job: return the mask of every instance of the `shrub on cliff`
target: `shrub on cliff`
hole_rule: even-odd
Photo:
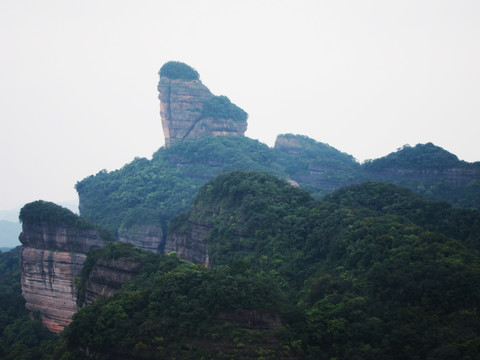
[[[189,81],[194,80],[199,80],[199,74],[195,69],[184,63],[176,61],[169,61],[162,66],[158,75],[167,77],[171,79],[177,79]]]
[[[238,122],[244,122],[247,120],[248,114],[242,109],[231,102],[228,97],[224,96],[212,96],[204,105],[202,113],[202,117],[210,117],[214,119],[231,119]]]
[[[55,225],[62,225],[76,228],[82,230],[97,230],[105,240],[114,240],[113,236],[110,232],[83,218],[75,214],[70,210],[56,204],[42,200],[38,200],[27,204],[20,210],[19,218],[20,222],[34,224],[47,223]]]

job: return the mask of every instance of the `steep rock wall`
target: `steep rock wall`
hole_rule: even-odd
[[[160,105],[160,111],[163,130],[165,138],[165,147],[169,147],[178,142],[187,139],[198,139],[205,136],[216,136],[220,135],[243,136],[247,128],[247,122],[234,120],[226,116],[219,115],[214,117],[205,115],[204,108],[208,101],[215,97],[210,91],[199,79],[189,80],[171,78],[167,76],[160,76],[160,80],[158,86]]]
[[[208,224],[197,220],[189,219],[186,227],[170,231],[167,236],[164,253],[167,254],[175,251],[179,257],[190,262],[197,264],[203,264],[209,268],[207,249],[207,235],[211,230],[211,226]]]
[[[65,226],[46,223],[34,224],[24,222],[20,240],[23,245],[21,257],[22,269],[22,294],[26,301],[27,309],[40,312],[44,324],[51,332],[59,332],[70,322],[73,315],[78,309],[75,285],[75,278],[80,276],[87,252],[91,249],[105,246],[109,242],[102,238],[96,230],[81,230]]]
[[[164,238],[164,233],[161,227],[154,225],[135,225],[130,228],[120,231],[119,232],[119,241],[129,243],[131,243],[135,246],[143,250],[158,253],[162,250],[163,246]]]
[[[51,332],[60,332],[65,326],[69,324],[73,315],[78,309],[77,300],[74,282],[75,277],[80,276],[83,264],[86,258],[85,254],[62,252],[24,247],[21,254],[21,261],[23,270],[21,279],[22,289],[22,294],[26,302],[26,309],[33,311],[39,311],[41,315],[43,323]]]
[[[82,303],[84,304],[88,304],[96,300],[100,296],[113,296],[121,288],[123,284],[131,280],[138,275],[142,265],[138,262],[121,258],[122,259],[100,260],[96,262],[95,266],[90,275],[86,285],[84,297]]]

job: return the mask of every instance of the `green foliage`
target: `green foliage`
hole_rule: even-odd
[[[150,258],[147,270],[112,298],[103,298],[90,305],[84,307],[77,312],[71,325],[67,327],[62,335],[65,343],[63,351],[74,354],[81,348],[88,348],[91,353],[130,356],[137,358],[201,358],[201,356],[223,358],[221,350],[229,347],[241,341],[249,350],[257,344],[254,338],[245,331],[240,331],[221,318],[226,318],[246,309],[269,309],[269,311],[280,311],[283,301],[273,282],[265,275],[261,275],[240,267],[231,268],[225,267],[210,270],[182,262],[174,255],[163,256],[155,255]],[[233,355],[239,356],[245,351],[244,347],[233,347]]]
[[[460,161],[456,155],[450,153],[442,148],[430,143],[425,144],[417,144],[414,148],[406,145],[398,151],[381,158],[367,162],[365,165],[368,170],[378,170],[388,168],[426,169],[437,169],[441,170],[456,167],[468,167],[470,164]]]
[[[480,340],[480,327],[476,321],[475,307],[480,299],[480,275],[478,246],[480,242],[480,213],[473,211],[453,208],[448,204],[429,202],[408,190],[390,184],[367,183],[338,190],[316,204],[289,188],[283,187],[269,175],[238,171],[220,176],[201,188],[189,215],[178,219],[174,226],[181,228],[181,223],[191,219],[204,224],[209,221],[214,227],[209,237],[209,255],[215,265],[241,260],[251,265],[255,271],[267,271],[288,299],[299,305],[295,320],[285,315],[296,339],[301,338],[307,357],[318,359],[343,358],[460,358],[465,354],[475,354]]]
[[[306,192],[289,184],[285,181],[271,175],[250,171],[237,170],[219,176],[201,188],[193,203],[193,208],[188,218],[202,217],[206,214],[214,214],[208,220],[213,228],[208,239],[207,245],[210,261],[215,265],[228,265],[238,261],[245,261],[258,270],[273,271],[291,279],[291,275],[297,271],[295,263],[302,257],[304,244],[302,239],[305,235],[305,219],[315,200]],[[169,231],[175,231],[175,226],[182,225],[180,219],[173,222]]]
[[[251,169],[271,172],[278,175],[283,175],[281,168],[275,164],[274,154],[267,146],[255,140],[241,137],[208,137],[197,141],[185,141],[167,149],[161,148],[153,156],[152,160],[138,158],[118,170],[109,173],[102,171],[77,183],[76,188],[81,200],[81,210],[82,216],[115,232],[124,229],[143,224],[158,225],[166,231],[167,225],[173,216],[187,210],[190,203],[200,186],[220,173],[237,169]]]
[[[477,211],[454,208],[448,204],[429,201],[406,189],[390,184],[369,182],[340,189],[317,201],[307,193],[272,175],[251,171],[235,170],[220,175],[200,188],[189,211],[171,221],[170,231],[191,231],[191,221],[212,227],[206,242],[213,269],[183,262],[174,254],[165,256],[145,253],[128,244],[112,243],[104,248],[90,251],[85,262],[81,279],[86,279],[99,259],[129,259],[143,264],[139,276],[125,285],[113,298],[101,298],[80,310],[56,343],[35,340],[29,328],[22,332],[23,325],[12,325],[2,339],[2,348],[10,352],[14,333],[22,333],[24,344],[31,344],[30,351],[48,350],[47,354],[62,354],[64,360],[85,358],[84,348],[95,358],[111,357],[145,359],[154,358],[231,358],[384,359],[426,359],[477,358],[480,348],[480,328],[477,309],[480,298],[480,215]],[[185,144],[174,150],[155,155],[151,162],[165,161],[167,153],[174,164],[193,144]],[[193,155],[190,163],[179,168],[192,172],[204,159],[196,161]],[[262,320],[256,328],[247,327],[253,319]],[[204,145],[222,148],[218,143],[205,140]],[[15,306],[6,296],[5,303]]]
[[[20,279],[21,275],[20,258],[20,246],[8,252],[0,253],[0,358],[13,360],[20,359],[32,360],[41,359],[48,359],[56,337],[43,327],[38,315],[35,313],[32,321],[25,307],[25,302],[21,293]]]
[[[199,80],[199,74],[195,69],[184,63],[176,61],[169,61],[163,65],[159,71],[159,75],[167,77],[171,79],[179,79],[187,81],[195,80]]]
[[[228,97],[224,96],[213,96],[203,104],[202,117],[210,117],[214,119],[231,119],[237,122],[246,122],[248,115],[245,111],[234,104],[230,101]]]
[[[110,232],[87,220],[75,214],[68,209],[53,203],[41,200],[40,200],[26,204],[20,211],[19,218],[21,223],[36,224],[41,224],[48,223],[52,225],[62,225],[81,230],[97,230],[105,240],[114,240],[113,236]]]
[[[219,174],[238,169],[266,172],[283,178],[295,180],[301,187],[308,191],[316,198],[323,196],[332,189],[370,179],[379,179],[381,172],[370,171],[371,164],[359,165],[352,156],[341,152],[330,146],[302,136],[288,134],[283,137],[298,146],[292,150],[284,149],[272,149],[256,140],[243,137],[207,137],[193,141],[183,141],[167,149],[161,148],[154,154],[152,159],[137,158],[119,170],[110,172],[102,171],[75,184],[80,198],[82,216],[114,232],[145,224],[156,225],[166,231],[169,221],[179,213],[187,211],[191,201],[201,186]],[[387,177],[388,181],[400,184],[431,199],[447,201],[467,207],[480,208],[479,181],[473,181],[465,187],[455,187],[444,180],[440,181],[422,177],[412,178],[395,176]],[[424,155],[423,150],[432,148],[428,145],[415,147],[415,156],[426,157],[424,162],[433,161],[428,151]],[[445,150],[435,147],[442,155]]]

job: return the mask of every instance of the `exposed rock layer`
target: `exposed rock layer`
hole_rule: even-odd
[[[26,309],[39,311],[45,326],[52,332],[59,332],[70,322],[73,315],[78,309],[75,285],[75,278],[80,276],[86,254],[90,249],[104,246],[108,243],[94,230],[82,230],[44,223],[40,224],[30,224],[24,222],[20,240],[24,246],[21,254],[22,268],[22,293],[26,301]]]
[[[84,303],[88,304],[96,300],[100,296],[112,296],[121,288],[123,284],[137,276],[141,268],[141,264],[137,262],[120,258],[122,259],[100,260],[97,261],[94,268],[91,273],[85,288]]]
[[[204,106],[208,100],[215,96],[204,86],[200,80],[192,80],[188,81],[180,79],[171,79],[165,76],[161,76],[158,86],[160,105],[160,111],[163,130],[165,138],[165,147],[169,147],[177,142],[187,139],[198,139],[205,136],[215,136],[222,135],[243,136],[247,128],[247,121],[237,121],[227,118],[217,118],[207,117],[203,115]]]
[[[204,264],[209,267],[207,249],[207,236],[211,229],[211,228],[207,223],[203,223],[197,220],[189,219],[188,222],[188,227],[169,232],[166,240],[165,249],[165,254],[176,252],[179,257],[196,264]]]
[[[163,231],[159,226],[151,225],[135,225],[128,229],[119,232],[119,241],[131,243],[135,246],[143,250],[150,251],[158,254],[163,246],[163,239],[164,235]]]
[[[35,310],[40,312],[44,324],[51,332],[59,332],[70,323],[72,317],[78,308],[74,282],[75,277],[80,276],[83,264],[86,258],[86,254],[62,252],[24,247],[21,254],[22,268],[22,294],[26,302],[26,308],[29,310]]]

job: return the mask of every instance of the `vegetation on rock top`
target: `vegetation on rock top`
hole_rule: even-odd
[[[92,222],[82,217],[75,214],[70,210],[51,202],[40,200],[38,200],[24,205],[20,211],[19,218],[20,222],[27,224],[34,224],[43,225],[45,224],[66,226],[81,230],[97,230],[104,240],[114,240],[113,235],[108,231],[104,229]]]
[[[231,102],[228,97],[224,96],[213,96],[203,104],[202,117],[206,118],[209,117],[215,119],[230,119],[237,122],[246,122],[248,115],[245,111]]]
[[[178,61],[169,61],[162,66],[158,75],[167,77],[171,79],[178,79],[187,81],[198,80],[199,76],[198,72],[193,68],[186,64]]]

